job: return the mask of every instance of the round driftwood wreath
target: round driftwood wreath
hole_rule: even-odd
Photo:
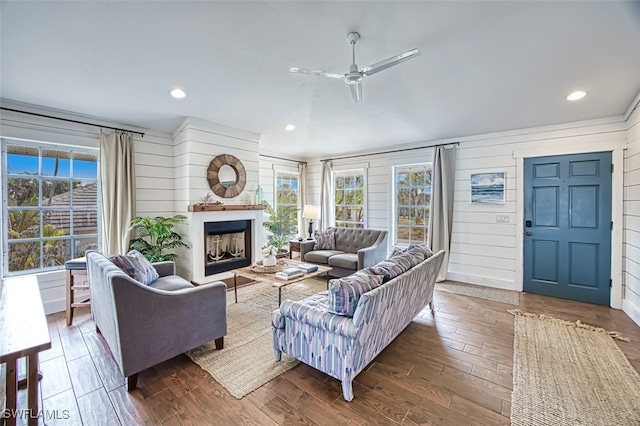
[[[211,161],[207,170],[207,180],[212,191],[217,195],[224,198],[232,198],[238,196],[243,190],[246,184],[246,171],[241,161],[233,155],[223,154],[216,157]],[[221,182],[219,174],[221,168],[226,165],[230,166],[235,171],[235,182],[228,182],[230,181]]]

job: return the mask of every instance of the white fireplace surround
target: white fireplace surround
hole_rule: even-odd
[[[224,273],[207,276],[205,276],[205,269],[204,222],[211,222],[229,221],[240,220],[251,220],[251,263],[254,263],[261,258],[261,246],[263,239],[263,210],[231,210],[227,211],[188,212],[189,230],[189,234],[192,238],[192,280],[200,284],[216,281],[220,279],[222,274],[228,276],[228,273]]]

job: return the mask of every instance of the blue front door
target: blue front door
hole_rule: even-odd
[[[610,296],[611,236],[611,152],[529,158],[525,160],[524,197],[525,201],[524,252],[524,291],[562,298],[605,305],[609,305]]]

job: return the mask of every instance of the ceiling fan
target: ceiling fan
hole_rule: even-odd
[[[421,55],[417,48],[388,58],[370,65],[358,70],[355,57],[355,50],[357,42],[360,40],[360,34],[356,32],[350,32],[347,36],[348,41],[352,47],[352,63],[348,73],[341,74],[339,73],[331,73],[320,70],[316,70],[291,67],[289,71],[291,73],[315,75],[339,79],[343,79],[349,86],[354,102],[362,102],[362,81],[365,75],[369,76],[408,60]]]

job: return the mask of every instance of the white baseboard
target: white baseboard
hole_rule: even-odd
[[[629,301],[625,299],[623,299],[622,304],[622,309],[639,327],[640,325],[640,309]]]
[[[475,284],[493,288],[508,290],[515,290],[515,283],[511,281],[504,280],[498,279],[465,274],[449,272],[447,272],[446,279],[448,280],[457,281],[465,283]]]
[[[60,299],[56,300],[51,300],[44,302],[43,301],[44,312],[45,310],[45,315],[54,314],[52,313],[62,312],[66,310],[66,299]]]

